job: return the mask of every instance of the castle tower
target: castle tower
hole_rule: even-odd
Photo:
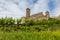
[[[30,17],[30,9],[28,7],[26,10],[26,16],[27,18]]]
[[[47,21],[49,18],[49,12],[47,11],[45,12],[46,16]]]

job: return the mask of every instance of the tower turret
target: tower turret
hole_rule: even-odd
[[[26,10],[26,16],[27,18],[30,17],[30,9],[28,7]]]
[[[47,11],[45,12],[47,20],[49,19],[49,12]]]

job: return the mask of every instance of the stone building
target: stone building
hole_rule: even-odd
[[[43,12],[38,13],[31,15],[30,14],[30,9],[28,7],[26,10],[26,17],[22,17],[22,22],[23,24],[24,22],[23,21],[25,21],[25,19],[31,20],[29,19],[38,20],[48,20],[49,18],[49,13],[50,12],[46,11],[44,16],[43,13]]]

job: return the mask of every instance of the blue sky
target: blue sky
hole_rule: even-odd
[[[26,9],[26,8],[30,8],[31,10],[31,15],[34,14],[41,12],[43,12],[44,15],[47,10],[48,12],[49,10],[50,14],[51,17],[58,16],[60,15],[60,0],[0,0],[0,17],[7,17],[5,16],[16,18],[20,18],[26,15],[26,11],[25,13]]]

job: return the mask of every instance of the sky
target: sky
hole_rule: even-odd
[[[52,17],[59,16],[60,14],[60,0],[0,0],[0,17],[6,17],[7,15],[7,17],[20,18],[24,16],[26,16],[26,8],[30,8],[31,10],[31,15],[34,14],[41,12],[43,12],[44,15],[46,11],[49,11],[50,13],[50,17]]]

